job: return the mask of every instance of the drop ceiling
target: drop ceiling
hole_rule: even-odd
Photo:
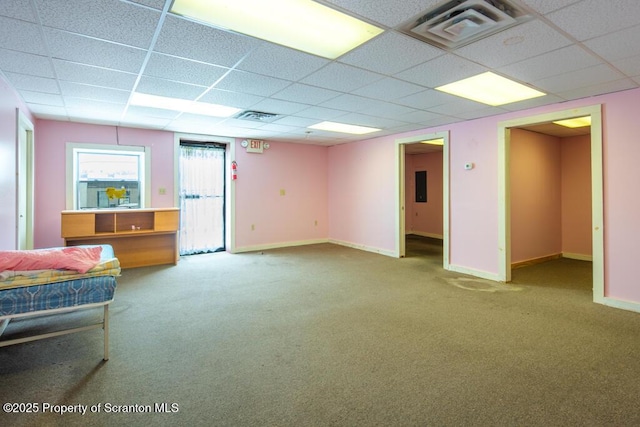
[[[0,5],[0,73],[16,89],[34,115],[40,118],[167,130],[171,131],[322,145],[331,145],[388,135],[639,87],[640,79],[640,2],[636,0],[511,0],[530,17],[525,22],[461,46],[445,50],[402,33],[401,27],[427,9],[447,3],[437,0],[330,0],[318,1],[383,28],[384,33],[333,61],[228,31],[206,26],[168,13],[171,0],[1,0]],[[435,87],[490,70],[545,92],[547,96],[493,108],[436,91]],[[269,121],[209,117],[129,104],[133,92],[227,105],[245,110],[277,114]],[[326,131],[309,131],[307,127],[324,120],[380,128],[380,132],[358,137]]]

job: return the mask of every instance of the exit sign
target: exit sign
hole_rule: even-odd
[[[247,140],[248,144],[245,150],[249,153],[263,153],[264,145],[263,141],[261,140],[249,139],[248,142]]]

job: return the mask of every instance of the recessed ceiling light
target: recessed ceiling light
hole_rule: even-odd
[[[437,139],[433,139],[431,140],[419,141],[424,144],[437,145],[443,146],[444,144],[444,140],[443,138],[439,138]]]
[[[178,111],[187,113],[217,117],[229,117],[241,111],[241,109],[215,104],[159,96],[134,92],[130,101],[131,105],[140,106]]]
[[[334,59],[383,32],[381,28],[377,27],[311,0],[175,0],[170,12],[221,28],[227,29],[289,47],[327,58]]]
[[[313,129],[344,133],[355,134],[365,134],[380,131],[381,129],[374,128],[362,126],[352,125],[334,122],[325,121],[308,127]]]
[[[591,125],[591,116],[580,117],[576,118],[557,121],[552,122],[554,123],[563,126],[571,128],[585,127]]]
[[[442,86],[435,88],[437,90],[493,106],[496,106],[547,95],[542,92],[490,72],[486,72],[475,76]]]

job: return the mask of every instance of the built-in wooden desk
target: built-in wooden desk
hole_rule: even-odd
[[[122,268],[167,264],[176,264],[179,258],[178,246],[179,208],[150,208],[148,209],[103,209],[71,211],[62,211],[61,226],[61,236],[65,239],[65,246],[72,246],[92,244],[111,244]]]

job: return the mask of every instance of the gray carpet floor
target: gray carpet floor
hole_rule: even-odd
[[[592,303],[590,262],[562,259],[513,271],[513,283],[500,284],[443,270],[440,241],[409,236],[407,258],[397,259],[329,244],[314,245],[241,254],[220,253],[185,257],[177,265],[123,270],[111,312],[110,361],[102,362],[102,332],[91,331],[0,349],[0,401],[39,404],[40,412],[29,414],[0,414],[0,425],[7,426],[171,426],[640,426],[640,315]],[[11,322],[5,334],[9,337],[100,317],[100,310]],[[44,405],[86,405],[88,414],[60,414],[42,411]],[[163,403],[168,412],[154,412],[154,405]],[[114,412],[129,409],[152,412]]]

